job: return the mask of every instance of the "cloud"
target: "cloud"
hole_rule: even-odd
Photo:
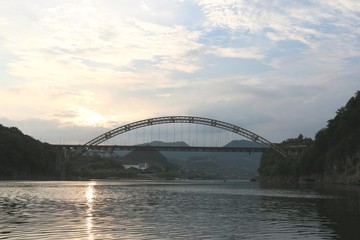
[[[125,66],[129,66],[135,61],[142,60],[147,61],[147,65],[150,67],[189,72],[197,69],[196,59],[186,57],[189,53],[202,46],[197,41],[200,33],[189,30],[179,25],[167,26],[144,21],[130,16],[121,17],[108,15],[104,12],[98,10],[99,6],[92,2],[80,6],[76,3],[63,4],[37,13],[41,30],[35,29],[24,30],[20,37],[10,31],[11,26],[2,33],[8,38],[7,49],[17,55],[18,59],[9,64],[11,75],[21,76],[30,69],[35,79],[41,77],[44,67],[49,71],[64,68],[69,75],[76,75],[82,72],[93,72],[106,66],[115,72]],[[66,79],[65,72],[49,72],[54,76],[60,75],[56,80]],[[174,64],[166,64],[158,60],[164,58],[171,58]],[[182,63],[183,67],[177,67],[175,63]],[[92,63],[91,67],[85,63]],[[27,39],[26,43],[22,39]]]
[[[62,123],[55,119],[49,119],[47,120],[39,118],[31,118],[24,120],[18,121],[0,117],[0,121],[2,125],[9,127],[14,126],[20,129],[24,134],[29,135],[41,141],[46,142],[53,144],[83,144],[88,141],[96,137],[111,129],[108,128],[92,126],[62,126]]]
[[[252,59],[256,59],[260,60],[264,58],[264,54],[258,49],[254,48],[243,49],[235,48],[233,48],[211,47],[207,52],[208,54],[212,54],[220,57],[231,58],[237,58]]]
[[[8,23],[6,19],[1,17],[0,18],[0,25],[7,25]]]
[[[27,127],[26,122],[35,117],[44,121],[55,121],[54,128],[69,129],[73,126],[98,129],[112,127],[150,117],[187,114],[207,116],[236,123],[268,136],[275,131],[278,139],[300,133],[296,130],[303,127],[308,134],[323,123],[359,88],[360,28],[359,2],[350,0],[288,1],[284,0],[270,1],[230,0],[226,1],[205,0],[183,1],[149,1],[135,0],[130,3],[122,1],[45,1],[35,4],[31,1],[11,1],[1,7],[0,58],[1,76],[0,101],[1,115]]]
[[[331,31],[332,27],[340,28],[346,30],[357,31],[358,24],[349,24],[359,20],[358,11],[358,4],[351,0],[343,1],[315,1],[304,4],[294,1],[265,1],[235,0],[225,1],[207,0],[205,1],[195,1],[201,6],[206,17],[205,25],[210,29],[225,28],[235,32],[247,32],[260,36],[264,35],[270,40],[274,41],[291,40],[299,41],[310,46],[320,38],[325,38],[334,34]],[[324,26],[330,26],[325,29]]]
[[[211,32],[218,28],[230,29],[232,36],[241,36],[236,39],[246,45],[252,41],[256,43],[260,42],[262,47],[258,55],[263,56],[262,61],[273,68],[271,75],[278,77],[275,83],[282,84],[286,82],[297,82],[302,78],[301,82],[309,85],[323,83],[328,81],[336,76],[346,75],[349,70],[349,58],[360,56],[359,30],[360,25],[359,4],[355,1],[313,1],[306,4],[294,1],[230,1],[222,2],[208,0],[210,1],[198,1],[206,17],[205,23]],[[286,48],[286,43],[290,42],[302,44],[301,48],[290,47]],[[247,38],[241,37],[246,34]]]
[[[11,25],[2,33],[7,39],[5,46],[8,51],[17,56],[7,64],[8,74],[13,77],[27,79],[16,87],[21,92],[17,110],[6,112],[12,117],[19,117],[23,112],[18,109],[38,109],[38,114],[44,118],[55,117],[60,110],[70,111],[74,114],[61,120],[65,123],[83,124],[98,123],[106,124],[129,114],[135,106],[141,106],[152,105],[139,98],[145,97],[144,91],[171,86],[184,85],[181,81],[175,82],[168,78],[169,71],[175,71],[191,73],[199,69],[196,58],[190,53],[203,46],[197,42],[200,33],[191,31],[180,25],[168,26],[142,21],[134,17],[116,18],[99,11],[95,3],[91,2],[80,5],[73,3],[68,3],[45,9],[36,13],[41,29],[27,29],[19,36],[10,30]],[[122,110],[128,112],[124,114],[113,114],[107,107],[118,99]],[[11,99],[12,95],[8,89],[2,89],[2,97]],[[129,119],[135,119],[138,114],[148,115],[150,110],[140,110]],[[133,66],[139,61],[144,61],[143,69]],[[140,95],[137,101],[135,95]]]

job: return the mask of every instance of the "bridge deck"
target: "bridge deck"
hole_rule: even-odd
[[[94,150],[105,151],[131,151],[135,150],[140,151],[164,151],[187,152],[263,152],[269,149],[268,148],[259,146],[260,147],[209,147],[195,146],[197,147],[189,146],[155,146],[137,145],[133,146],[121,145],[98,145],[96,146],[92,146],[88,149]],[[54,146],[71,149],[76,149],[84,146],[82,145],[56,145]]]

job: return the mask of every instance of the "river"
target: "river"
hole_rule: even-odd
[[[244,181],[155,181],[89,181],[67,182],[9,181],[1,181],[0,186],[0,239],[157,239],[227,239],[231,240],[242,239],[360,239],[360,186],[335,186],[331,188],[319,188],[312,185],[290,186],[265,185]]]

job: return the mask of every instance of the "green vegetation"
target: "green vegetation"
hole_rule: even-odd
[[[309,139],[300,137],[297,139],[291,139],[283,142],[281,147],[288,148],[292,144],[309,145],[300,155],[292,155],[287,159],[282,158],[269,152],[264,154],[259,169],[259,174],[264,179],[310,180],[327,182],[356,183],[360,181],[360,90],[349,100],[346,105],[338,110],[335,117],[329,121],[326,127],[322,129],[317,133],[313,142]]]
[[[221,179],[227,178],[232,179],[250,179],[256,175],[256,172],[251,169],[257,169],[259,161],[256,159],[260,159],[261,153],[241,153],[233,154],[223,153],[221,154],[205,155],[203,156],[191,157],[182,162],[179,163],[183,170],[186,174],[188,178]],[[236,156],[235,158],[231,158],[232,155]],[[219,157],[224,156],[221,158]]]
[[[94,156],[84,156],[80,158],[68,163],[66,167],[67,167],[67,174],[69,178],[83,178],[81,179],[94,178],[102,179],[105,178],[132,178],[136,177],[138,172],[137,169],[132,169],[126,170],[123,166],[119,157],[115,157],[105,158],[99,155],[95,154]]]
[[[176,164],[170,163],[167,160],[159,151],[143,151],[135,150],[122,157],[118,156],[115,154],[111,156],[103,157],[98,154],[95,154],[91,156],[83,156],[71,162],[67,166],[69,178],[112,178],[145,178],[143,177],[152,178],[171,178],[180,177],[178,172],[179,168]],[[143,164],[145,163],[148,165],[146,169],[142,169],[133,168],[125,169],[123,165],[136,165]]]
[[[198,154],[183,156],[183,153],[165,153],[171,156],[165,157],[162,153],[155,151],[133,151],[122,157],[114,154],[106,157],[101,156],[103,153],[82,156],[78,159],[67,162],[65,167],[67,179],[108,178],[144,178],[148,177],[166,179],[182,178],[195,179],[223,179],[225,175],[230,178],[235,179],[248,179],[254,176],[260,154],[251,153],[233,154],[214,153],[210,156],[206,154]],[[15,127],[8,128],[0,125],[0,179],[60,179],[61,174],[59,161],[62,154],[61,150],[49,144],[40,142],[25,134]],[[138,165],[141,163],[147,163],[149,167],[145,170],[140,170],[135,168],[125,169],[122,165]],[[241,140],[228,143],[232,146],[250,145],[248,141]],[[184,142],[169,143],[155,142],[149,144],[187,146]]]
[[[236,152],[227,153],[223,152],[204,152],[202,153],[198,152],[194,153],[174,152],[164,152],[164,154],[168,159],[170,161],[179,165],[186,178],[221,179],[225,177],[229,179],[250,179],[257,175],[257,170],[259,166],[260,158],[262,153]],[[257,147],[260,145],[257,143],[242,139],[243,140],[234,140],[225,145],[225,147]]]
[[[108,178],[151,178],[172,179],[177,178],[200,179],[222,179],[225,175],[231,178],[236,178],[240,175],[249,177],[254,176],[247,173],[258,163],[253,158],[259,158],[253,154],[244,154],[239,162],[239,156],[226,155],[225,159],[221,159],[221,155],[217,156],[198,156],[194,157],[188,156],[186,160],[170,161],[162,154],[156,151],[133,151],[122,157],[115,154],[108,156],[100,156],[104,153],[96,153],[82,156],[78,159],[67,162],[65,167],[67,179]],[[14,127],[9,128],[0,125],[0,179],[60,179],[60,166],[57,162],[61,155],[61,150],[49,144],[38,141],[29,136],[24,134],[18,129]],[[124,165],[138,165],[142,163],[148,163],[148,168],[140,170],[135,168],[124,169]],[[185,145],[185,143],[180,142],[171,144]],[[160,142],[159,144],[169,144]]]
[[[25,135],[18,129],[14,127],[9,128],[5,127],[0,124],[0,179],[12,179],[53,178],[55,175],[55,169],[56,153],[49,144],[43,143],[29,136]]]
[[[270,151],[264,152],[261,158],[260,165],[258,171],[262,179],[270,180],[285,181],[297,181],[301,174],[300,169],[301,157],[305,148],[312,146],[313,142],[312,138],[304,138],[302,134],[301,134],[296,138],[284,140],[280,145],[281,148],[286,149],[289,153],[289,157],[285,158],[277,153]]]

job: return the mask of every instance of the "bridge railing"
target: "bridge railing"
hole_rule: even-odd
[[[264,152],[270,149],[262,146],[256,147],[220,147],[198,146],[163,146],[141,145],[97,145],[92,147],[88,150],[95,151],[111,151],[109,152],[118,151],[131,151],[135,150],[142,151],[165,151],[186,152],[240,152],[255,153]],[[60,148],[64,148],[68,149],[74,153],[78,149],[82,147],[82,145],[53,145]]]

